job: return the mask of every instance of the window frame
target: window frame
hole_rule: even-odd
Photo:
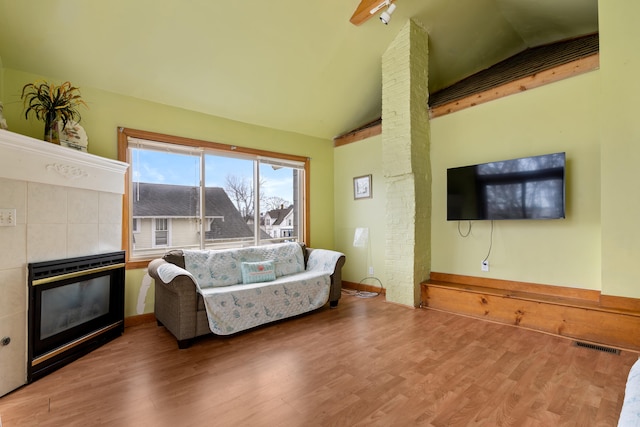
[[[301,156],[214,142],[164,134],[148,131],[118,127],[118,160],[131,164],[128,157],[129,137],[194,148],[201,148],[217,150],[223,152],[247,154],[253,156],[262,156],[274,159],[304,163],[304,185],[302,191],[302,202],[300,208],[304,216],[301,235],[304,243],[309,245],[310,229],[310,158]],[[122,236],[122,246],[126,253],[126,269],[145,268],[153,257],[131,260],[130,247],[132,220],[131,216],[130,195],[130,167],[125,174],[125,193],[123,197]]]

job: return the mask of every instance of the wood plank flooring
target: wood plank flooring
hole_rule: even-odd
[[[574,346],[566,339],[433,310],[415,310],[384,302],[383,296],[367,300],[344,294],[338,309],[320,311],[230,337],[203,337],[186,350],[178,350],[175,339],[164,329],[152,323],[127,328],[123,336],[59,370],[0,399],[1,427],[26,426],[389,426],[615,426],[623,400],[626,376],[639,355],[628,351],[617,355]]]

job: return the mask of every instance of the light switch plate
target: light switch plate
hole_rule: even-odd
[[[0,209],[0,226],[16,226],[16,209]]]

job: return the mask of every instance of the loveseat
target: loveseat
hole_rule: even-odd
[[[345,262],[345,255],[336,251],[308,248],[296,242],[260,246],[217,250],[173,250],[149,263],[148,272],[155,282],[155,316],[159,325],[166,327],[177,338],[179,349],[190,347],[193,339],[206,334],[229,335],[264,324],[315,310],[329,302],[331,308],[336,307],[341,295],[341,269]]]

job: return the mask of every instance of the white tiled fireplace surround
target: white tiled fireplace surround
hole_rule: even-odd
[[[121,250],[122,212],[122,195],[124,191],[124,176],[127,164],[77,151],[0,129],[0,209],[15,209],[16,226],[0,226],[0,246],[3,251],[0,257],[0,339],[9,338],[9,344],[0,343],[0,397],[26,383],[27,373],[27,263],[103,253]]]

